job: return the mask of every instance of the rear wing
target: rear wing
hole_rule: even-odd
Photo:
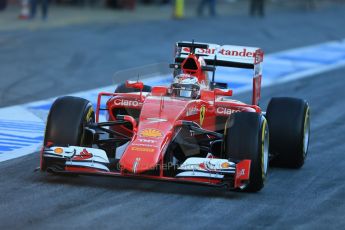
[[[175,49],[175,62],[180,63],[187,58],[189,54],[193,53],[197,56],[202,57],[207,65],[229,67],[238,68],[253,69],[253,89],[252,104],[257,105],[260,99],[262,72],[262,65],[264,53],[260,48],[228,45],[221,45],[205,43],[183,42],[177,42]]]
[[[202,56],[206,63],[206,64],[210,65],[230,67],[252,69],[254,69],[256,64],[262,63],[263,59],[263,53],[260,48],[239,46],[227,45],[222,45],[202,43],[178,42],[176,44],[175,61],[180,62],[182,61],[192,52],[199,56]]]

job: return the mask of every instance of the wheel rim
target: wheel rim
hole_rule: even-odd
[[[308,150],[309,143],[310,131],[310,122],[309,109],[308,107],[306,113],[305,117],[304,126],[303,144],[303,153],[304,157],[306,157]]]

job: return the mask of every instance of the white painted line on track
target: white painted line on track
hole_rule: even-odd
[[[321,73],[339,68],[345,66],[345,40],[335,41],[279,52],[265,56],[263,68],[263,87],[286,82],[307,77],[311,77]],[[13,106],[0,109],[0,162],[20,157],[34,152],[38,150],[42,144],[44,134],[45,120],[51,105],[55,98],[33,102],[21,105]],[[235,93],[245,92],[252,89],[252,71],[240,69],[224,68],[217,67],[216,80],[220,82],[225,82],[229,83],[229,87],[233,89]],[[104,91],[112,92],[114,89],[114,85],[111,86],[80,92],[71,95],[86,98],[95,104],[99,92]],[[171,82],[172,77],[163,76],[158,76],[142,80],[147,84],[152,85],[167,85]]]

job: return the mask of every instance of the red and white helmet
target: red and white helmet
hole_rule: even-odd
[[[198,78],[193,76],[189,74],[180,74],[175,77],[173,82],[172,85],[172,91],[173,95],[181,97],[192,98],[194,99],[198,97],[200,92],[200,85],[198,81]]]

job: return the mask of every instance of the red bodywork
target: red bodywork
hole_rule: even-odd
[[[128,107],[140,110],[140,115],[138,125],[134,127],[133,132],[124,127],[120,127],[121,132],[129,134],[132,133],[133,137],[125,152],[120,160],[121,168],[129,172],[133,173],[133,165],[137,158],[140,158],[141,160],[136,169],[136,173],[145,172],[155,167],[163,158],[167,146],[170,142],[174,133],[174,130],[179,121],[183,120],[195,122],[205,129],[213,131],[216,131],[216,117],[222,116],[227,117],[232,113],[242,111],[261,113],[259,106],[245,104],[235,101],[219,101],[215,99],[217,97],[213,91],[203,91],[199,100],[191,100],[182,98],[157,96],[155,94],[155,88],[153,88],[152,95],[142,98],[136,94],[110,94],[113,96],[107,103],[107,107],[110,112],[117,108],[123,107],[118,105],[120,101],[126,104],[136,104]],[[100,93],[99,98],[105,95],[109,97],[109,93]],[[109,119],[113,120],[117,120],[112,114]],[[96,122],[98,122],[98,116],[96,116]],[[99,110],[95,112],[98,114]]]
[[[118,131],[132,135],[132,140],[126,149],[120,160],[121,173],[108,173],[124,176],[136,176],[152,179],[175,180],[180,181],[183,179],[173,178],[163,176],[163,159],[166,149],[171,141],[175,132],[175,128],[179,126],[179,121],[185,120],[197,122],[202,128],[216,132],[216,116],[228,117],[230,113],[242,111],[261,113],[261,109],[255,105],[249,105],[236,101],[221,101],[216,99],[222,96],[217,96],[214,91],[207,90],[201,91],[201,98],[197,100],[191,100],[175,97],[165,97],[157,93],[169,91],[166,87],[153,87],[152,92],[150,96],[140,96],[140,94],[118,94],[100,93],[98,97],[98,102],[96,114],[96,122],[98,122],[98,117],[102,96],[113,96],[107,103],[107,107],[110,113],[109,119],[113,121],[117,119],[111,113],[114,109],[123,107],[120,102],[127,104],[132,104],[130,108],[141,110],[138,124],[129,116],[124,119],[129,119],[134,128],[130,130],[124,127],[118,127]],[[199,178],[185,178],[182,180],[188,180],[194,182],[201,182],[213,184],[218,184],[222,182],[221,180],[214,180]],[[153,169],[157,167],[157,165],[161,165],[159,177],[139,174]],[[235,186],[240,186],[243,176],[241,177],[236,177]],[[239,169],[249,172],[250,164],[243,164],[243,168]],[[134,171],[133,166],[138,158],[140,162]],[[205,115],[201,114],[203,110]]]
[[[99,93],[98,98],[96,112],[96,123],[99,123],[99,115],[103,97],[107,98],[106,107],[109,121],[117,121],[114,110],[123,109],[136,111],[140,115],[135,118],[129,115],[125,115],[123,119],[130,123],[130,127],[123,125],[112,128],[117,131],[132,138],[125,150],[119,162],[120,170],[116,172],[106,172],[95,169],[89,169],[70,166],[65,167],[65,172],[72,172],[96,174],[115,176],[153,179],[182,182],[195,182],[210,185],[218,185],[223,183],[222,179],[198,178],[177,178],[164,176],[164,172],[163,159],[169,144],[172,140],[176,131],[181,125],[181,121],[192,121],[198,124],[201,128],[215,132],[219,130],[219,124],[217,124],[217,119],[226,118],[232,113],[243,111],[261,113],[261,109],[257,105],[260,97],[261,79],[261,72],[256,70],[253,79],[253,93],[251,105],[227,98],[232,95],[232,90],[208,89],[202,89],[198,99],[190,99],[172,96],[169,87],[163,86],[158,86],[152,87],[151,93],[142,93],[143,83],[139,82],[133,83],[127,81],[127,87],[140,89],[140,93],[109,93],[103,92]],[[201,70],[204,65],[202,58],[190,53],[187,58],[181,63],[181,69],[183,73],[190,74],[197,77],[200,83],[205,84],[209,84],[209,80],[206,71]],[[237,164],[236,173],[234,177],[234,187],[237,188],[241,186],[242,182],[249,179],[250,166],[250,160],[243,160]],[[262,62],[263,56],[261,50],[254,55],[256,64]],[[196,64],[197,68],[190,69],[183,66],[192,59]],[[155,169],[159,169],[159,175],[150,175],[144,173]]]
[[[170,96],[168,94],[170,88],[163,86],[159,86],[153,87],[150,95],[146,95],[135,93],[107,93],[103,92],[99,94],[96,115],[96,122],[98,122],[102,96],[112,96],[106,103],[109,114],[109,120],[115,121],[116,117],[113,114],[114,109],[122,108],[140,110],[140,114],[138,123],[130,116],[124,119],[130,119],[133,129],[129,129],[123,126],[117,127],[117,131],[133,136],[131,140],[120,160],[121,171],[120,175],[137,175],[153,169],[160,165],[160,179],[168,179],[168,178],[163,176],[163,158],[166,150],[173,137],[176,128],[182,120],[195,122],[205,129],[213,131],[217,131],[216,126],[216,117],[222,117],[227,118],[231,113],[243,111],[261,113],[261,109],[256,105],[260,95],[261,75],[254,78],[253,83],[254,87],[253,100],[253,105],[249,105],[235,100],[230,100],[222,101],[223,96],[232,96],[232,90],[201,90],[200,99],[194,100]],[[198,66],[197,70],[182,69],[184,73],[192,74],[198,78],[200,82],[207,80],[205,72],[201,70],[201,65],[197,58],[191,54],[188,58],[193,58],[196,62]],[[220,180],[214,180],[195,178],[184,178],[188,180],[201,182],[220,183]],[[246,160],[247,164],[243,163],[242,169],[249,173],[250,164]],[[234,185],[239,187],[243,178],[237,175],[238,180]],[[142,84],[128,86],[142,89]],[[151,178],[152,176],[142,175],[140,176]],[[180,180],[182,179],[169,178],[170,180]],[[141,161],[135,164],[138,159]]]

